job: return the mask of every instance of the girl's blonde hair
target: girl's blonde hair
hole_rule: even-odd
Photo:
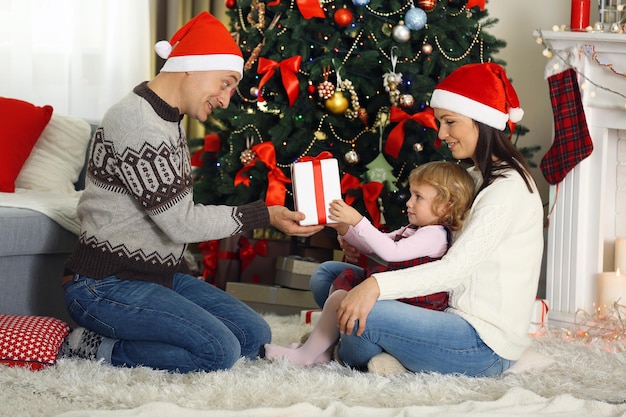
[[[437,190],[437,194],[433,201],[433,213],[444,213],[440,220],[441,224],[447,225],[453,230],[459,230],[461,227],[473,200],[475,187],[473,179],[465,169],[456,163],[441,161],[434,161],[419,166],[411,171],[408,178],[410,184],[428,184]]]

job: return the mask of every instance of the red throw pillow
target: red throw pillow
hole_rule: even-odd
[[[62,343],[70,330],[69,325],[62,320],[50,317],[34,316],[21,316],[0,314],[0,364],[25,367],[35,370],[39,370],[49,365],[55,364]]]
[[[24,101],[10,98],[0,97],[0,113],[2,117],[2,123],[0,123],[0,192],[15,192],[14,182],[37,140],[48,123],[53,113],[53,107],[48,105],[40,107]]]

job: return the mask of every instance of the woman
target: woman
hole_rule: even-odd
[[[507,78],[503,68],[493,63],[465,65],[454,71],[435,88],[430,103],[440,124],[438,137],[446,142],[455,159],[472,159],[474,166],[468,170],[475,180],[476,196],[464,225],[447,254],[439,261],[400,270],[374,274],[348,293],[337,309],[338,325],[341,335],[338,357],[349,366],[365,369],[371,359],[384,352],[393,356],[408,370],[418,372],[458,373],[474,376],[491,376],[500,374],[514,363],[530,343],[527,333],[540,272],[543,244],[543,213],[542,204],[527,164],[504,132],[507,126],[512,130],[523,114],[516,93]],[[391,300],[399,298],[420,296],[441,291],[450,292],[449,307],[445,312],[419,308]],[[320,298],[325,284],[313,277],[312,287]]]

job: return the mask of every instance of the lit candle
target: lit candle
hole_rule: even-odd
[[[618,271],[626,272],[626,238],[618,237],[615,242],[615,271],[620,270]]]
[[[598,306],[602,315],[605,315],[607,310],[612,308],[614,303],[619,300],[619,304],[623,304],[626,305],[626,275],[621,275],[619,270],[612,272],[605,272],[598,274]]]

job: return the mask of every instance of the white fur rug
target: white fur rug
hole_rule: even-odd
[[[429,374],[406,374],[390,378],[349,370],[335,363],[306,369],[295,367],[283,361],[274,362],[241,360],[229,371],[180,375],[143,368],[127,369],[81,360],[61,360],[54,366],[38,372],[17,368],[0,367],[0,416],[110,417],[115,416],[248,417],[299,416],[303,417],[366,416],[378,417],[460,415],[477,417],[498,415],[515,416],[626,416],[626,354],[607,352],[611,347],[600,341],[567,340],[561,330],[553,330],[534,340],[534,349],[542,358],[549,357],[555,360],[545,368],[537,367],[493,378],[475,378]],[[285,344],[298,340],[309,328],[299,323],[299,317],[265,315],[271,325],[276,343]]]

